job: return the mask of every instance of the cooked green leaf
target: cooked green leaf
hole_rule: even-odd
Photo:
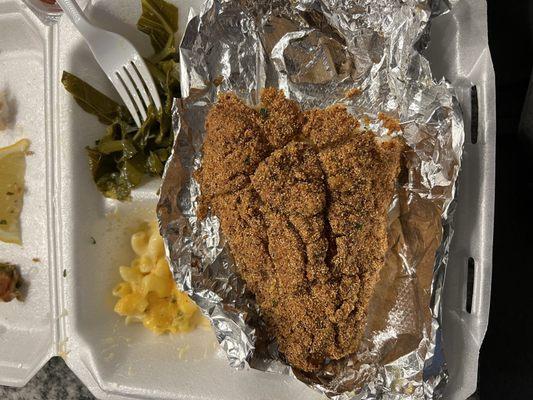
[[[107,156],[95,149],[87,147],[86,149],[89,157],[89,166],[94,180],[97,181],[102,177],[118,171],[116,163],[113,156]]]
[[[175,39],[174,35],[178,28],[178,9],[171,4],[163,0],[142,0],[142,14],[137,24],[138,29],[149,36],[153,47],[156,53],[151,59],[156,62],[163,60],[169,56],[176,53],[175,43]]]
[[[167,148],[163,148],[155,151],[154,151],[162,162],[164,163],[168,160],[169,156],[169,150],[168,152]]]
[[[163,171],[164,166],[160,159],[159,158],[156,153],[152,152],[150,152],[150,154],[147,160],[147,165],[150,172],[155,175],[161,175]]]
[[[155,125],[159,123],[158,120],[158,116],[156,112],[154,106],[150,105],[147,110],[147,117],[133,137],[133,141],[139,146],[144,149],[146,146],[151,136]]]
[[[122,119],[129,114],[125,107],[120,105],[113,100],[76,76],[64,70],[61,81],[66,90],[72,94],[75,100],[83,110],[98,117],[99,121],[105,124],[110,124],[120,118]]]
[[[132,157],[137,153],[137,150],[131,141],[127,140],[113,140],[111,141],[100,142],[97,147],[97,150],[101,153],[107,155],[116,152],[123,152],[124,157],[128,159]]]
[[[139,185],[145,175],[161,176],[172,147],[174,139],[171,114],[174,98],[180,96],[179,69],[176,54],[174,35],[177,29],[178,19],[177,9],[163,0],[142,0],[143,13],[138,23],[138,28],[149,35],[156,54],[145,62],[155,82],[163,107],[158,111],[151,105],[147,111],[147,117],[140,128],[136,127],[126,108],[106,96],[74,75],[64,72],[62,80],[65,87],[75,98],[78,104],[86,111],[97,116],[99,120],[107,125],[106,131],[100,139],[95,142],[95,146],[87,148],[90,169],[96,186],[104,196],[122,201],[130,198],[131,189]]]
[[[124,162],[124,166],[122,170],[122,174],[129,184],[134,187],[137,186],[141,183],[144,173],[142,169],[135,165],[135,163],[128,160]]]
[[[131,186],[125,177],[120,174],[121,173],[115,172],[117,173],[107,174],[101,177],[96,183],[97,187],[102,193],[105,197],[112,198],[122,201],[128,200],[130,198],[131,190]]]
[[[118,140],[126,138],[128,134],[129,129],[128,124],[126,121],[118,119],[113,122],[112,124],[107,127],[106,131],[106,135],[100,140]]]
[[[165,77],[165,82],[163,83],[163,87],[167,94],[172,93],[176,90],[179,90],[179,65],[173,60],[165,60],[167,61],[162,61],[157,64],[158,68],[162,71]]]

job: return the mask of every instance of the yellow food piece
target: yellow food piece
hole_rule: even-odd
[[[153,261],[150,257],[146,256],[142,256],[136,260],[138,260],[138,267],[140,271],[144,274],[150,273],[155,266]]]
[[[145,312],[149,304],[147,299],[141,294],[136,292],[132,292],[119,299],[115,306],[114,310],[119,314],[125,316],[137,316]]]
[[[0,148],[0,241],[11,243],[21,244],[20,225],[20,215],[22,208],[24,189],[25,161],[25,154],[29,147],[30,143],[27,139],[23,139],[8,147]]]
[[[120,266],[119,268],[119,272],[123,280],[131,284],[140,284],[144,276],[141,272],[138,265],[134,265],[130,267],[124,266]]]
[[[131,293],[132,289],[131,285],[127,282],[122,282],[115,286],[113,290],[113,295],[117,297],[123,297]]]
[[[144,326],[157,334],[187,332],[201,325],[206,325],[203,316],[194,302],[184,293],[177,288],[165,256],[164,243],[162,238],[159,234],[156,222],[149,224],[131,236],[131,246],[137,256],[129,266],[119,266],[120,277],[124,280],[113,288],[113,295],[119,298],[114,309],[116,313],[126,317],[126,323],[135,322],[141,322]]]
[[[159,259],[153,271],[154,274],[160,277],[167,279],[172,279],[172,275],[166,259],[162,258],[160,259]]]
[[[132,235],[131,242],[132,249],[133,249],[136,254],[140,256],[146,253],[148,241],[147,234],[148,233],[144,231],[140,231]]]

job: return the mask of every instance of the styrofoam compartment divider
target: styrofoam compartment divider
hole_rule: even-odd
[[[61,87],[60,79],[63,69],[75,73],[112,97],[116,96],[82,39],[70,22],[63,17],[57,24],[45,25],[19,0],[0,0],[0,90],[7,88],[16,114],[12,128],[0,135],[0,145],[6,145],[22,137],[30,138],[34,155],[27,158],[26,187],[22,223],[24,247],[0,244],[0,259],[20,264],[24,278],[30,283],[26,301],[2,304],[0,316],[0,385],[23,386],[52,355],[61,355],[68,365],[99,399],[230,399],[311,400],[323,397],[289,377],[252,371],[233,371],[219,350],[212,332],[200,330],[181,336],[155,336],[140,326],[125,326],[122,319],[113,313],[112,287],[119,281],[118,266],[129,262],[133,255],[129,247],[129,236],[138,223],[154,214],[158,181],[150,181],[133,193],[133,202],[121,203],[105,199],[96,191],[90,177],[84,148],[100,136],[103,128],[94,118],[81,110]],[[427,53],[437,78],[444,76],[454,84],[466,117],[467,137],[458,197],[455,230],[442,305],[444,313],[443,341],[450,372],[447,398],[463,400],[476,389],[478,352],[487,326],[490,292],[492,224],[494,197],[495,102],[494,76],[487,43],[485,0],[456,1],[453,12],[432,22],[432,41]],[[125,35],[146,55],[149,51],[149,41],[134,27],[140,13],[138,0],[85,0],[87,14],[99,25]],[[181,28],[185,26],[189,7],[200,8],[200,0],[175,1],[181,11]],[[471,136],[477,136],[476,144],[472,143]]]
[[[0,261],[8,261],[21,266],[23,276],[30,283],[24,304],[17,301],[0,305],[0,384],[21,385],[34,375],[56,350],[55,344],[60,340],[57,325],[56,282],[55,271],[47,266],[55,264],[55,244],[48,239],[53,225],[53,165],[50,158],[53,153],[52,141],[48,139],[52,120],[51,115],[49,82],[50,78],[51,41],[53,28],[44,26],[32,13],[22,11],[18,1],[0,1],[0,91],[6,91],[11,118],[7,131],[0,132],[0,146],[9,145],[24,137],[29,138],[32,143],[30,149],[35,153],[27,158],[26,181],[27,190],[25,195],[22,223],[22,235],[24,246],[8,245],[0,242]]]

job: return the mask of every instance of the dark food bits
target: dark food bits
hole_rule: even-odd
[[[20,275],[16,266],[9,264],[4,263],[0,263],[0,302],[9,302],[16,298],[18,300],[22,300],[22,295],[20,290],[22,286],[23,281]]]

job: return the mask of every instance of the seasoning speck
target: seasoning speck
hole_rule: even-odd
[[[35,263],[39,263],[41,262],[40,258],[34,257],[36,258],[32,258],[32,261]]]
[[[91,236],[90,239],[92,244],[95,245],[96,243],[96,242],[95,238]]]
[[[66,278],[67,272],[65,268],[63,271],[63,277]]]
[[[3,220],[0,220],[0,225],[7,225],[7,221],[5,219],[1,219]]]
[[[267,109],[265,108],[261,108],[259,112],[260,112],[261,117],[266,119],[267,118],[268,118],[269,113]]]
[[[347,90],[345,93],[345,97],[348,98],[352,98],[357,96],[361,94],[363,92],[358,88],[354,88]]]

